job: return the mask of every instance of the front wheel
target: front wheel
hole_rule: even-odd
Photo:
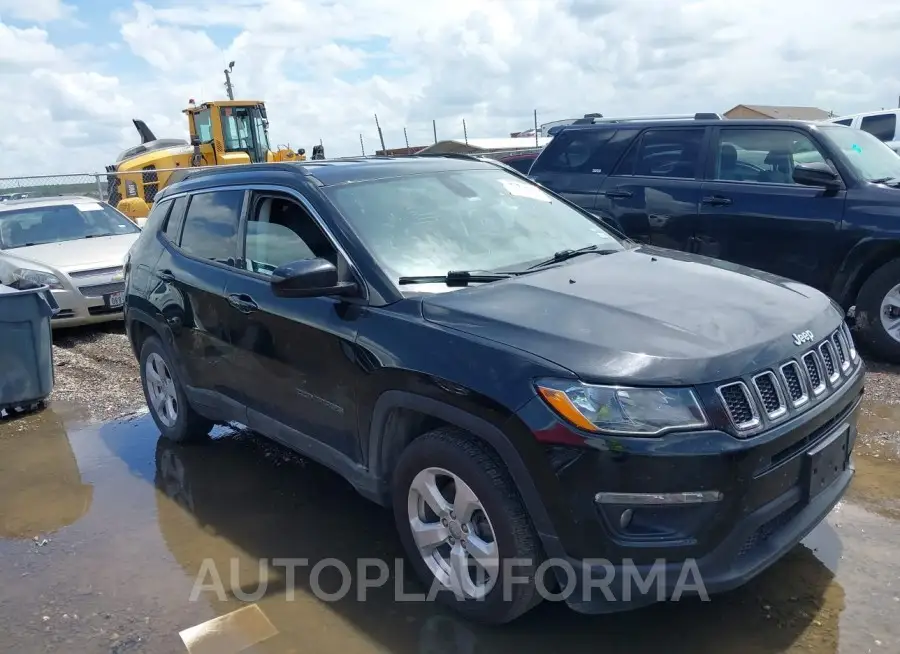
[[[888,262],[875,271],[862,286],[857,301],[855,320],[861,344],[867,346],[879,358],[892,363],[900,363],[900,259]]]
[[[540,602],[535,576],[541,561],[541,549],[532,524],[513,482],[492,450],[464,431],[447,427],[434,430],[414,440],[404,451],[393,474],[392,486],[393,506],[397,528],[411,564],[430,595],[476,621],[498,624],[510,622]]]

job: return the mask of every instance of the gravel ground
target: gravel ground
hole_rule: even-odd
[[[50,397],[51,401],[74,405],[91,420],[105,420],[136,410],[146,404],[141,387],[137,362],[132,352],[121,322],[105,325],[66,330],[55,333],[53,353],[55,368],[54,389]]]

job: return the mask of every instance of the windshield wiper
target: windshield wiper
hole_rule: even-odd
[[[871,183],[880,184],[885,184],[891,186],[897,186],[900,182],[900,178],[896,177],[889,176],[870,180]]]
[[[603,255],[619,252],[621,250],[615,249],[599,249],[599,245],[593,244],[582,248],[562,250],[557,252],[551,257],[529,266],[526,270],[531,270],[553,264],[562,262],[587,253]]]
[[[505,279],[515,276],[516,273],[506,272],[496,273],[473,271],[448,271],[447,275],[423,276],[408,276],[400,277],[398,281],[399,285],[418,284],[426,284],[430,283],[445,284],[449,287],[464,287],[471,283],[488,283]]]

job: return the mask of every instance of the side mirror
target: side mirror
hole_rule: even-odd
[[[336,266],[325,259],[318,258],[292,262],[278,268],[272,273],[270,284],[276,296],[297,298],[306,297],[341,296],[355,295],[358,290],[356,283],[352,282],[340,282]]]
[[[823,187],[829,190],[838,190],[841,186],[841,182],[839,176],[828,164],[821,162],[797,164],[794,168],[793,173],[793,179],[797,184]]]
[[[304,148],[300,148],[298,151],[298,154],[301,155],[305,155],[306,152]]]

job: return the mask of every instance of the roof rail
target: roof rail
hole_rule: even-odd
[[[632,122],[658,121],[671,120],[719,120],[723,118],[720,114],[709,112],[700,112],[692,114],[675,114],[635,116],[609,117],[589,119],[581,119],[572,124],[596,124],[609,123]]]

